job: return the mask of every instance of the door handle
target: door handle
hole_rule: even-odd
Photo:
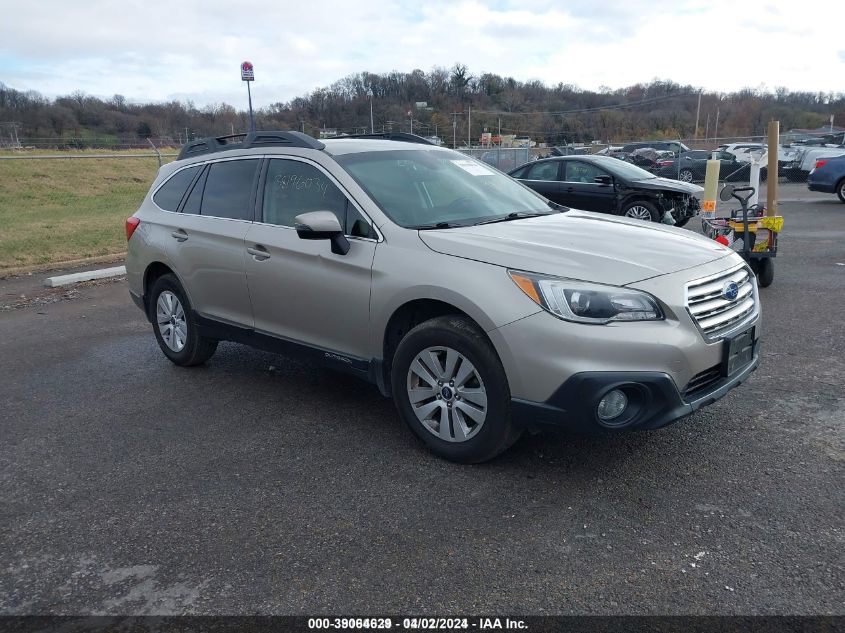
[[[249,247],[246,249],[249,254],[253,256],[256,261],[262,261],[270,258],[270,254],[264,247],[259,245],[255,245],[255,247]]]
[[[570,186],[565,190],[570,193],[575,191],[575,188]]]
[[[181,229],[177,229],[172,232],[171,236],[179,242],[183,242],[187,240],[188,236],[185,231]]]

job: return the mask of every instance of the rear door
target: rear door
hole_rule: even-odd
[[[565,170],[564,177],[561,187],[562,204],[583,210],[603,212],[612,212],[616,210],[616,193],[611,174],[597,166],[585,161],[575,160],[562,161]],[[610,184],[599,183],[595,179],[602,176],[610,177]]]
[[[261,215],[246,235],[246,273],[253,307],[255,330],[322,349],[368,360],[369,314],[372,263],[377,243],[377,233],[370,221],[332,177],[320,166],[303,158],[269,158],[260,185]],[[346,255],[332,254],[329,240],[302,240],[294,228],[294,217],[310,211],[330,211],[336,214],[350,242],[350,249]]]
[[[172,214],[170,230],[166,234],[167,250],[172,266],[185,287],[195,311],[206,317],[247,327],[253,327],[252,310],[245,275],[244,238],[252,221],[252,213],[260,158],[222,160],[210,163],[205,167],[180,207],[180,212]]]
[[[548,199],[557,203],[561,203],[561,176],[560,172],[561,162],[557,160],[548,160],[535,163],[527,167],[527,171],[520,178],[524,183]]]

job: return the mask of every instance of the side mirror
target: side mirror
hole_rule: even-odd
[[[722,189],[719,195],[722,201],[729,201],[734,193],[734,185],[730,184],[726,184]]]
[[[310,240],[330,240],[332,253],[346,255],[351,247],[345,235],[336,215],[329,211],[314,211],[295,216],[294,223],[299,238]]]
[[[594,182],[598,184],[605,185],[613,185],[613,178],[609,175],[599,175],[594,178]]]

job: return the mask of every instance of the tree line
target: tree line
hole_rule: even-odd
[[[450,69],[435,67],[429,71],[356,73],[289,101],[275,103],[254,113],[258,129],[296,129],[317,136],[322,132],[352,133],[369,132],[371,123],[375,131],[406,131],[442,137],[446,144],[476,142],[484,131],[525,136],[548,144],[666,138],[700,138],[764,136],[769,119],[780,120],[783,129],[802,128],[812,129],[829,124],[831,114],[839,124],[845,123],[845,93],[792,92],[786,88],[742,90],[723,94],[661,79],[617,89],[584,90],[572,84],[561,83],[551,86],[537,80],[521,81],[491,73],[472,74],[464,64],[456,64]],[[118,94],[106,100],[79,91],[52,99],[33,91],[18,91],[0,83],[0,146],[18,140],[22,144],[63,147],[118,146],[142,143],[152,136],[160,142],[178,144],[189,138],[242,132],[248,129],[247,113],[223,102],[199,107],[191,101],[137,104]]]

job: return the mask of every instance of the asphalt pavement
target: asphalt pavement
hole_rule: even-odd
[[[501,458],[479,466],[452,465],[427,453],[375,388],[349,377],[227,342],[204,368],[182,369],[171,365],[157,348],[150,326],[131,302],[124,282],[99,283],[56,292],[26,290],[21,280],[0,281],[7,308],[0,311],[0,609],[5,614],[467,614],[843,614],[843,475],[845,471],[845,207],[832,196],[818,201],[781,204],[786,220],[773,286],[763,290],[762,366],[746,384],[715,404],[663,430],[594,438],[549,434],[526,436]]]

